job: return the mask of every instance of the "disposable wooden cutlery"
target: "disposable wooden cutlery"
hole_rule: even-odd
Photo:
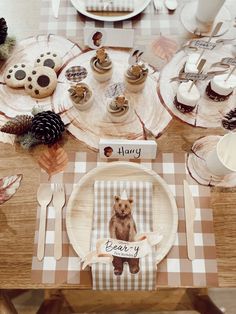
[[[37,198],[38,202],[41,207],[40,211],[39,226],[38,241],[37,256],[39,260],[42,260],[44,256],[45,236],[46,227],[47,207],[50,202],[52,198],[52,192],[50,184],[41,184],[38,189],[37,194]]]
[[[55,211],[55,228],[54,247],[54,256],[57,260],[61,258],[62,256],[62,210],[65,203],[65,194],[64,185],[62,184],[55,184],[54,186],[53,199],[53,204]]]
[[[187,246],[188,259],[193,260],[195,259],[195,254],[194,235],[194,228],[195,210],[195,206],[194,201],[188,182],[185,180],[183,181],[184,185],[184,198],[185,214],[186,226]]]

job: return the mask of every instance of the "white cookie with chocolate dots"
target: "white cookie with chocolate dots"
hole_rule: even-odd
[[[24,63],[19,63],[9,67],[6,71],[4,75],[4,79],[7,86],[14,88],[19,88],[24,87],[25,83],[27,79],[28,73],[30,73],[32,71],[32,67]]]
[[[61,68],[62,64],[62,60],[60,56],[55,52],[44,52],[46,53],[41,53],[38,57],[35,62],[35,67],[40,66],[46,66],[53,69],[56,73]]]
[[[57,85],[57,78],[56,74],[54,70],[48,67],[44,66],[40,66],[32,69],[32,71],[28,74],[26,83],[25,84],[25,89],[28,95],[29,94],[31,97],[36,98],[42,98],[47,97],[51,95],[55,89]]]

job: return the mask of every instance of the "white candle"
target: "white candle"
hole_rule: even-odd
[[[228,133],[221,138],[217,144],[214,150],[212,151],[207,155],[206,162],[207,167],[210,171],[213,174],[221,176],[226,175],[233,172],[236,172],[236,133]]]
[[[196,17],[200,22],[208,24],[212,24],[219,11],[223,5],[225,1],[226,0],[198,0],[198,4],[197,8]]]

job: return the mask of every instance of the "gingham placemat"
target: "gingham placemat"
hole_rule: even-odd
[[[147,36],[164,34],[165,35],[177,35],[186,32],[181,24],[179,16],[182,9],[183,5],[188,0],[178,0],[179,5],[176,11],[172,14],[168,14],[168,11],[164,6],[162,11],[155,11],[152,0],[142,13],[130,19],[116,22],[108,22],[96,21],[83,15],[78,13],[69,0],[61,0],[58,19],[54,18],[53,15],[51,5],[51,0],[42,0],[40,15],[40,31],[61,35],[74,40],[78,40],[78,38],[83,38],[83,27],[92,27],[123,28],[133,28],[135,31],[135,36],[143,35]]]
[[[186,168],[186,153],[159,153],[157,159],[152,163],[149,161],[135,161],[143,164],[146,167],[151,168],[160,175],[167,183],[175,196],[178,208],[179,220],[177,237],[173,246],[166,258],[158,265],[157,280],[157,286],[187,286],[191,287],[208,286],[218,286],[218,279],[214,233],[213,226],[213,214],[210,205],[210,188],[198,185],[189,175]],[[39,262],[36,257],[37,247],[38,225],[39,209],[38,209],[34,248],[34,254],[32,262],[32,281],[40,283],[68,283],[79,284],[81,263],[70,244],[65,229],[65,214],[66,208],[64,208],[63,223],[63,258],[57,262],[53,256],[54,232],[54,220],[55,214],[52,206],[49,206],[47,223],[46,246],[45,257],[43,261]],[[79,152],[74,154],[69,154],[69,162],[65,172],[52,177],[51,182],[62,182],[65,184],[67,199],[71,193],[73,186],[85,173],[99,165],[106,163],[101,161],[96,153]],[[183,179],[187,178],[195,201],[196,213],[194,228],[195,234],[196,259],[191,261],[187,259],[184,207],[183,188]],[[48,177],[46,173],[42,173],[41,180],[42,184],[48,182]]]
[[[109,223],[113,213],[114,196],[116,195],[120,196],[125,189],[128,197],[132,197],[133,201],[132,211],[132,215],[136,225],[137,234],[153,232],[152,203],[152,182],[134,181],[95,181],[94,188],[94,205],[93,224],[91,236],[91,251],[96,250],[96,246],[97,240],[111,237],[109,231]],[[114,275],[114,268],[112,264],[102,264],[100,263],[92,264],[92,271],[93,289],[102,290],[154,290],[156,286],[156,274],[155,251],[155,247],[153,247],[151,253],[139,259],[139,265],[140,271],[134,275],[130,273],[128,264],[125,263],[122,275],[118,276]]]

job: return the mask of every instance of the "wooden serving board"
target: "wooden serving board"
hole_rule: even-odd
[[[170,82],[171,78],[178,76],[180,71],[182,70],[188,57],[187,53],[182,50],[176,54],[173,58],[162,70],[160,78],[160,93],[165,105],[168,109],[170,113],[188,124],[199,127],[212,128],[221,126],[221,120],[223,116],[236,106],[235,102],[236,90],[234,92],[228,100],[221,102],[215,102],[208,98],[205,92],[206,87],[210,81],[200,81],[196,84],[202,97],[193,112],[187,113],[180,112],[174,105],[174,99],[177,93],[179,82]],[[223,57],[233,57],[231,50],[231,45],[226,45],[220,48],[218,47],[211,51],[205,51],[203,58],[207,60],[203,72],[214,71],[210,68],[213,63],[220,62]],[[223,70],[222,68],[214,68],[214,70]]]
[[[81,53],[81,49],[77,45],[66,38],[54,35],[39,35],[34,37],[30,37],[19,42],[16,46],[11,57],[0,67],[0,111],[10,118],[20,114],[30,114],[34,105],[39,105],[46,109],[51,109],[52,97],[48,97],[38,100],[31,97],[25,92],[24,88],[16,89],[11,88],[6,85],[4,79],[4,72],[10,66],[19,63],[29,64],[33,66],[36,59],[42,52],[53,51],[62,57],[63,61],[62,67],[72,58]]]
[[[74,188],[67,206],[66,217],[66,225],[68,236],[73,247],[77,254],[82,258],[90,251],[90,240],[93,217],[94,195],[94,180],[114,180],[140,181],[138,180],[152,182],[153,186],[153,198],[152,202],[153,216],[153,231],[161,231],[163,238],[159,245],[156,260],[157,263],[161,261],[169,251],[173,244],[174,243],[178,224],[178,214],[175,200],[166,182],[158,175],[153,171],[131,162],[113,162],[95,168],[86,174]]]
[[[149,73],[144,90],[139,93],[132,93],[125,90],[123,93],[128,100],[131,108],[132,114],[128,117],[127,121],[113,123],[107,114],[107,104],[113,99],[108,97],[106,91],[112,84],[119,83],[123,84],[124,80],[124,74],[128,67],[128,62],[129,54],[123,51],[112,49],[106,49],[113,63],[113,75],[110,81],[100,83],[94,79],[90,66],[90,60],[96,51],[91,51],[81,54],[70,61],[60,74],[58,80],[60,82],[53,96],[53,104],[57,107],[60,105],[65,108],[72,107],[65,113],[64,122],[71,122],[68,129],[75,137],[93,148],[98,149],[99,138],[107,138],[144,139],[147,137],[147,133],[151,133],[155,137],[159,137],[171,120],[171,116],[161,102],[157,94],[157,78],[153,69],[149,66]],[[65,72],[70,66],[79,65],[85,67],[88,72],[88,76],[82,81],[90,86],[94,93],[94,101],[92,106],[86,111],[80,111],[74,107],[68,92],[69,84],[65,76]]]
[[[236,187],[236,172],[225,176],[218,176],[211,173],[208,169],[206,165],[206,158],[207,154],[213,150],[218,142],[222,136],[211,136],[207,136],[199,139],[193,144],[191,151],[188,155],[187,160],[187,167],[190,174],[199,184],[209,186],[232,187]]]

